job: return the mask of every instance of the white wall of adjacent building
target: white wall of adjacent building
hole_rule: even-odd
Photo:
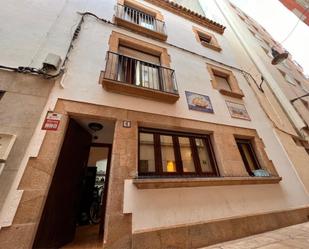
[[[125,184],[124,213],[132,213],[133,221],[133,231],[226,218],[235,216],[282,210],[304,206],[309,204],[308,196],[293,167],[274,131],[271,123],[265,115],[249,85],[239,72],[234,72],[245,98],[241,101],[225,97],[212,87],[206,65],[209,61],[198,55],[203,55],[236,67],[245,67],[238,60],[240,51],[233,51],[230,43],[237,43],[236,38],[212,1],[209,9],[227,28],[223,36],[215,33],[165,10],[152,6],[160,10],[164,17],[168,36],[168,43],[187,49],[197,54],[197,56],[174,47],[97,20],[92,17],[86,17],[78,38],[75,42],[67,64],[67,69],[61,81],[55,85],[45,110],[52,109],[58,98],[151,113],[221,124],[255,129],[264,142],[269,159],[272,160],[279,174],[283,179],[279,184],[184,188],[143,190],[139,190],[128,180]],[[7,11],[1,13],[0,20],[2,25],[0,32],[6,39],[0,39],[0,64],[12,66],[29,66],[40,67],[47,53],[57,54],[64,58],[66,52],[75,28],[81,16],[77,12],[89,11],[112,22],[115,1],[84,1],[78,0],[30,1],[22,2],[16,1],[0,1],[1,7]],[[105,67],[105,56],[108,49],[108,41],[112,30],[167,48],[171,61],[171,68],[175,70],[180,98],[174,105],[105,91],[98,82],[100,73]],[[210,96],[214,110],[214,114],[192,111],[188,109],[184,91],[190,91]],[[222,49],[221,53],[205,48],[196,42],[191,26],[195,26],[215,34]],[[250,121],[231,118],[225,102],[226,99],[244,103],[252,120]],[[39,124],[25,157],[36,156],[45,134]],[[42,121],[46,113],[42,113]]]

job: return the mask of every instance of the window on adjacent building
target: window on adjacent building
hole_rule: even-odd
[[[140,128],[139,133],[139,176],[171,176],[175,175],[182,176],[188,175],[197,176],[219,176],[209,135],[201,135],[186,133]]]
[[[246,22],[246,19],[239,14],[238,13],[239,18],[243,21]]]
[[[301,99],[301,101],[306,108],[309,109],[309,102],[303,99]]]
[[[1,99],[4,95],[5,93],[5,91],[0,90],[0,101]]]
[[[286,73],[283,71],[279,69],[278,70],[283,77],[284,77],[287,82],[293,85],[297,85],[296,84],[293,78],[287,73]]]
[[[245,139],[236,139],[236,142],[241,156],[244,164],[249,175],[254,176],[254,171],[260,169],[261,169],[252,145],[251,140]]]

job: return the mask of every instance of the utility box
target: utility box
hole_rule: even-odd
[[[43,68],[46,70],[52,70],[54,71],[58,69],[60,65],[61,61],[61,57],[55,54],[49,53],[46,57],[43,63]]]

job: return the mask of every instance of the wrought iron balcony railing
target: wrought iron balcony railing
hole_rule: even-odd
[[[118,4],[116,7],[116,17],[135,24],[150,30],[166,35],[165,24],[165,23],[155,18],[155,17],[143,12],[128,6]]]
[[[178,91],[177,86],[174,70],[158,65],[143,61],[116,53],[108,51],[107,56],[106,67],[104,75],[104,79],[115,81],[118,83],[122,83],[131,85],[172,94],[178,95]]]

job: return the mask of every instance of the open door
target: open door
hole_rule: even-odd
[[[87,165],[88,156],[92,138],[92,136],[80,126],[77,122],[72,119],[70,119],[66,135],[64,140],[55,171],[51,184],[34,243],[33,248],[58,248],[70,242],[74,239],[81,186],[81,181],[84,169]]]

